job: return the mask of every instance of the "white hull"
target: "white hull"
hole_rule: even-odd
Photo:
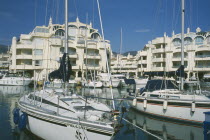
[[[83,85],[85,87],[95,88],[93,87],[97,88],[101,88],[103,86],[102,82],[98,81],[94,82],[95,81],[92,81],[88,83],[84,82]]]
[[[174,121],[172,121],[160,119],[155,118],[145,114],[139,113],[131,109],[128,113],[127,116],[129,121],[146,130],[150,132],[159,132],[155,134],[165,140],[166,140],[170,137],[174,139],[191,140],[202,140],[204,139],[203,130],[203,129],[204,128],[193,125],[191,125],[183,123],[174,123]]]
[[[112,81],[112,87],[114,87],[115,88],[120,86],[120,80],[115,80],[117,81],[113,80]],[[110,83],[109,81],[102,81],[103,85],[103,87],[109,87]]]
[[[77,86],[77,82],[74,80],[69,80],[69,86],[72,87],[76,87]]]
[[[11,78],[13,77],[10,78],[0,79],[0,85],[4,85],[19,86],[24,86],[28,85],[33,81],[31,79],[27,78],[26,77],[23,81],[23,78]]]
[[[110,140],[111,136],[108,136],[95,133],[87,131],[87,130],[79,128],[76,127],[79,125],[70,125],[68,126],[56,124],[48,121],[40,120],[40,119],[29,116],[28,119],[28,127],[27,127],[29,131],[43,139],[50,140],[65,140],[69,139],[73,140],[77,140],[81,138],[81,140],[85,140],[87,139],[92,140],[96,139],[103,140]]]
[[[134,79],[136,84],[136,85],[144,87],[146,86],[148,79]]]
[[[137,100],[137,104],[135,105],[133,105],[133,99],[129,100],[129,104],[134,108],[142,112],[153,115],[167,118],[177,120],[189,122],[191,123],[202,124],[205,119],[204,111],[205,112],[210,111],[210,105],[208,101],[207,106],[209,107],[195,107],[195,111],[192,111],[192,102],[178,101],[176,103],[172,101],[173,102],[168,101],[166,106],[164,106],[164,100],[162,100],[160,99],[155,101],[154,99],[148,100],[147,99],[147,103],[144,102],[144,98],[139,98],[138,96]],[[201,105],[202,105],[202,103],[198,103]],[[172,104],[174,105],[169,105]]]
[[[26,91],[30,91],[29,87],[27,86],[7,86],[3,85],[5,86],[0,86],[0,93],[7,94],[21,94],[25,92]]]
[[[62,95],[63,91],[62,89],[47,89],[45,90],[37,91],[35,94],[35,99],[33,94],[26,95],[19,100],[18,105],[21,111],[26,113],[28,117],[28,121],[26,127],[30,131],[34,134],[43,139],[50,140],[64,140],[68,139],[75,140],[90,140],[95,139],[106,140],[110,140],[111,136],[115,133],[114,129],[111,125],[112,121],[109,121],[108,116],[112,117],[108,114],[110,110],[109,107],[104,104],[91,100],[87,100],[86,104],[85,99],[80,96],[74,95],[70,96],[66,96]],[[85,112],[82,110],[85,106],[88,108]],[[59,98],[55,93],[56,94],[60,94]]]

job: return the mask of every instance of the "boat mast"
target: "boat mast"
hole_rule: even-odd
[[[181,3],[182,6],[181,11],[182,15],[181,22],[181,65],[184,66],[184,15],[185,11],[184,6],[184,0],[182,0],[182,5]],[[181,90],[185,89],[184,88],[184,77],[181,77]]]
[[[67,88],[67,81],[68,83],[67,79],[69,79],[65,76],[67,76],[68,68],[68,0],[65,0],[65,49],[64,53],[66,54],[65,65],[66,63],[66,71],[64,79],[65,81],[65,85],[64,83],[66,90]],[[67,93],[67,90],[66,91]]]
[[[121,60],[122,48],[122,27],[121,30],[121,34],[120,39],[121,37],[120,44],[120,57],[119,55],[120,61],[120,74],[121,72],[121,66],[122,68],[121,63],[122,65]]]
[[[97,0],[98,10],[100,23],[102,35],[103,43],[105,49],[106,57],[106,63],[108,75],[110,83],[110,86],[111,94],[113,101],[112,99],[113,104],[113,108],[115,111],[115,107],[114,96],[112,91],[112,87],[111,74],[109,68],[108,60],[107,55],[108,52],[105,44],[105,39],[103,29],[102,20],[101,16],[100,7],[99,0]]]

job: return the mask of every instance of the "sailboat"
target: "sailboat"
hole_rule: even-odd
[[[32,81],[32,79],[18,74],[16,73],[6,73],[8,74],[4,74],[2,78],[0,80],[0,85],[4,85],[17,86],[25,86],[29,85]]]
[[[18,124],[23,128],[25,127],[34,134],[43,139],[56,140],[62,140],[67,139],[76,140],[80,139],[81,140],[94,140],[92,139],[109,140],[116,132],[116,120],[113,118],[116,117],[116,113],[113,113],[112,109],[105,104],[101,103],[97,101],[80,96],[68,91],[68,87],[67,84],[64,84],[64,88],[55,88],[43,89],[39,91],[35,91],[21,97],[18,103],[18,106],[21,111],[20,116],[16,114],[16,117],[20,117]],[[62,58],[60,68],[56,71],[54,71],[53,75],[57,75],[58,78],[62,78],[63,83],[68,83],[69,78],[71,73],[71,68],[70,61],[68,55],[67,49],[68,45],[68,29],[68,19],[67,21],[68,13],[68,0],[65,0],[65,52]]]
[[[134,108],[141,112],[160,117],[165,118],[196,124],[201,125],[205,119],[204,111],[205,112],[210,111],[210,99],[204,95],[202,95],[200,90],[194,90],[193,93],[189,93],[183,90],[184,78],[184,22],[184,0],[182,0],[182,30],[181,39],[182,37],[181,50],[182,54],[181,61],[181,65],[179,69],[175,72],[173,73],[180,77],[181,77],[181,84],[180,89],[176,86],[174,81],[172,80],[152,80],[148,81],[146,86],[145,88],[141,90],[140,94],[130,95],[128,97],[130,106]]]

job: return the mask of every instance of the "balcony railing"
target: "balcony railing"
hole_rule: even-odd
[[[210,65],[204,65],[206,66],[202,65],[198,65],[194,67],[197,68],[210,68]]]
[[[210,53],[209,55],[197,55],[194,57],[199,58],[203,58],[210,57]]]
[[[100,65],[98,64],[94,64],[96,65],[92,64],[87,64],[86,66],[94,67],[98,67]]]

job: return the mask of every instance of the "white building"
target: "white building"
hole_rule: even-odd
[[[130,55],[130,53],[126,56],[125,56],[117,54],[117,56],[112,55],[111,62],[111,72],[114,73],[123,73],[128,79],[128,77],[132,77],[138,75],[138,64],[137,64],[138,62],[136,58],[136,56]]]
[[[20,71],[24,71],[28,72],[32,76],[34,76],[34,72],[36,80],[42,80],[43,78],[47,78],[48,74],[59,67],[59,59],[61,58],[64,51],[64,36],[65,32],[64,29],[64,25],[57,24],[53,24],[51,18],[48,26],[36,26],[32,32],[28,34],[21,34],[19,39],[13,36],[11,50],[12,54],[11,58],[12,62],[10,69],[14,72]],[[72,66],[75,78],[84,77],[86,68],[90,71],[96,70],[98,72],[102,71],[106,71],[106,59],[105,46],[108,51],[108,56],[110,56],[110,42],[107,40],[103,41],[101,36],[98,31],[98,30],[93,28],[91,22],[89,26],[80,22],[78,18],[77,18],[76,22],[69,22],[68,25],[68,51]],[[87,64],[85,63],[87,58]]]
[[[8,53],[3,53],[1,54],[0,55],[0,70],[8,70],[10,63],[10,54]]]
[[[139,51],[131,63],[138,63],[138,69],[136,70],[139,76],[143,74],[143,72],[166,71],[176,71],[180,65],[181,63],[181,34],[175,34],[173,31],[172,36],[173,37],[168,37],[165,33],[163,37],[160,37],[156,38],[153,40],[148,42],[143,49]],[[184,60],[185,66],[185,71],[188,75],[188,78],[194,75],[198,72],[198,73],[201,77],[204,74],[210,73],[210,32],[202,32],[200,28],[196,28],[196,32],[190,32],[190,30],[188,27],[187,32],[184,36],[184,52],[185,56]],[[112,59],[112,64],[116,64],[119,60],[115,59],[117,60]],[[112,68],[116,67],[118,65],[113,65]]]

